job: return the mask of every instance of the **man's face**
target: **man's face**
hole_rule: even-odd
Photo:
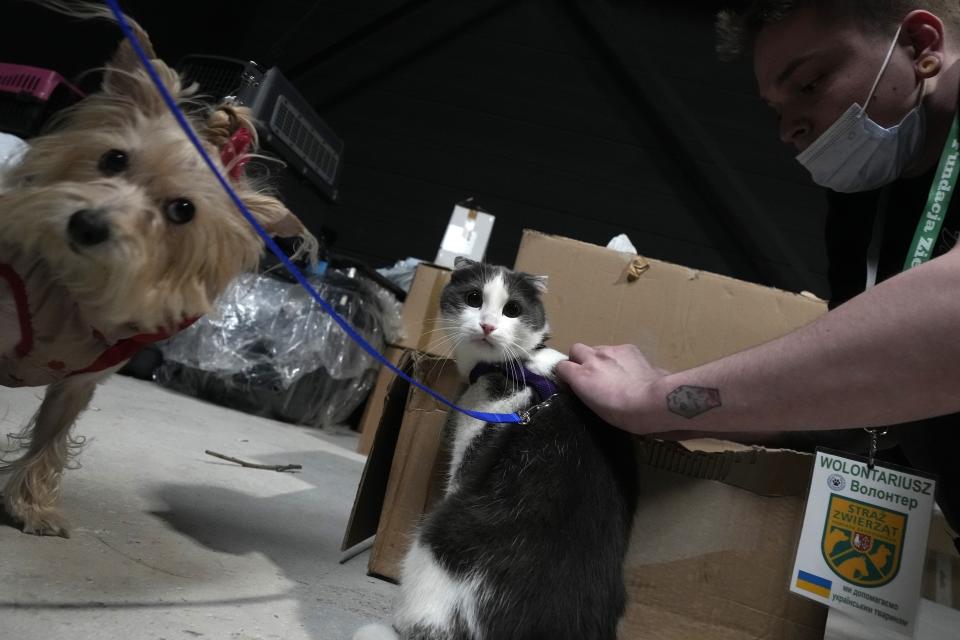
[[[841,25],[818,19],[813,7],[805,7],[778,23],[763,28],[756,39],[753,55],[755,73],[761,97],[776,111],[779,117],[781,139],[803,151],[854,103],[863,104],[894,36],[895,26],[889,34],[868,34],[852,26]],[[917,102],[919,96],[918,81],[911,58],[904,47],[897,46],[867,109],[868,115],[880,125],[887,127],[897,124]]]

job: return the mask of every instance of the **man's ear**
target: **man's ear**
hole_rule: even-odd
[[[900,43],[912,49],[913,62],[919,77],[926,79],[937,75],[943,69],[944,41],[944,30],[943,23],[939,17],[927,10],[914,10],[907,14],[902,23]]]

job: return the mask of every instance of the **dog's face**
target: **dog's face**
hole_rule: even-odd
[[[145,330],[176,327],[183,319],[205,313],[228,283],[242,271],[256,265],[263,245],[187,138],[124,42],[107,68],[102,91],[76,105],[52,132],[37,138],[9,181],[12,188],[0,196],[0,240],[41,259],[97,326],[133,324]],[[300,235],[312,247],[312,238],[299,221],[275,198],[255,191],[242,175],[232,184],[251,212],[269,232],[286,236]],[[224,108],[193,124],[212,158],[220,163],[220,149],[240,126],[255,131],[244,110]],[[176,73],[157,59],[153,62],[172,95],[179,100],[187,96]]]

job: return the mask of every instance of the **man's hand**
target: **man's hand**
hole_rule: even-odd
[[[652,383],[667,373],[651,365],[636,346],[630,345],[590,347],[579,343],[571,347],[568,361],[558,363],[556,371],[559,378],[571,387],[575,394],[595,413],[610,424],[635,433],[645,433],[661,430],[649,425],[642,425],[639,420],[639,411]]]

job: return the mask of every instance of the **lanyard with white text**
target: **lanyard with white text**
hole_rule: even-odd
[[[957,173],[960,169],[957,165],[958,156],[960,156],[960,140],[958,140],[958,115],[955,114],[928,197],[925,207],[903,266],[903,272],[930,259],[952,196],[957,180]]]

